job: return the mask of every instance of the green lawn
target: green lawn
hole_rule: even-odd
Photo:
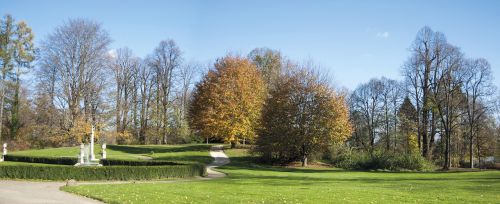
[[[228,174],[228,177],[216,180],[167,183],[96,185],[66,187],[62,190],[87,196],[111,203],[496,203],[500,202],[500,171],[467,172],[453,173],[408,173],[356,172],[330,168],[318,169],[282,168],[254,165],[248,161],[252,158],[243,150],[226,150],[231,159],[231,164],[220,169]]]
[[[154,159],[157,159],[173,161],[197,161],[203,163],[209,163],[213,160],[208,153],[211,145],[125,145],[121,146],[113,145],[107,145],[107,158],[114,159],[130,159],[135,160],[144,159],[150,157]],[[12,152],[8,153],[14,155],[33,156],[64,157],[77,157],[79,152],[79,147],[63,147],[61,148],[55,148],[35,150],[31,150]],[[100,145],[95,145],[95,154],[97,158],[101,158],[101,153],[102,151]]]

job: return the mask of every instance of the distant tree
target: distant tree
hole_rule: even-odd
[[[116,56],[112,56],[110,67],[113,73],[115,81],[116,94],[115,105],[116,127],[116,134],[128,134],[127,127],[129,127],[129,123],[134,122],[129,120],[131,114],[134,113],[132,110],[136,103],[133,96],[135,96],[137,90],[135,84],[136,80],[135,80],[139,70],[140,62],[138,58],[134,57],[132,51],[127,48],[123,48],[116,51]],[[136,118],[133,116],[132,120]]]
[[[263,111],[262,124],[257,141],[257,150],[263,155],[264,159],[276,161],[284,163],[300,159],[303,167],[308,165],[308,158],[311,154],[322,151],[334,143],[340,143],[345,141],[351,134],[351,126],[349,122],[348,111],[347,106],[345,102],[344,95],[337,93],[317,74],[310,70],[300,68],[290,73],[286,74],[278,79],[276,88],[270,91],[270,97],[266,100],[266,104]]]
[[[380,129],[381,123],[383,120],[383,109],[384,103],[383,99],[384,85],[382,81],[378,79],[371,79],[368,83],[360,85],[351,95],[350,100],[352,111],[356,111],[363,117],[360,121],[364,127],[366,127],[368,133],[369,143],[369,151],[371,152],[374,150],[377,130]]]
[[[257,67],[261,71],[264,80],[268,88],[270,89],[275,87],[274,83],[280,75],[282,71],[282,63],[283,59],[280,52],[278,51],[267,48],[257,48],[249,52],[248,57]]]
[[[404,144],[407,153],[414,153],[418,152],[418,145],[416,144],[417,122],[418,118],[417,117],[417,112],[415,108],[408,97],[406,97],[401,105],[399,109],[400,131],[406,141]]]
[[[197,84],[189,111],[191,127],[205,138],[214,137],[230,143],[234,147],[240,139],[244,140],[253,140],[256,135],[256,128],[259,127],[262,107],[264,103],[265,93],[265,86],[261,74],[253,64],[248,59],[232,56],[227,56],[218,60],[215,64],[215,68],[207,73],[201,82]]]
[[[470,168],[474,168],[474,161],[473,157],[474,153],[474,144],[480,129],[484,124],[480,123],[480,118],[484,117],[488,112],[493,110],[494,104],[492,100],[495,92],[495,88],[492,82],[493,79],[490,64],[484,59],[478,59],[474,60],[467,60],[464,65],[464,79],[462,85],[465,98],[465,110],[467,127],[467,131],[469,142],[469,156]]]
[[[168,126],[170,117],[169,110],[170,112],[171,98],[171,93],[173,89],[174,74],[181,66],[182,60],[182,53],[180,49],[173,40],[166,40],[160,42],[158,46],[154,50],[153,54],[149,56],[148,61],[149,66],[153,69],[154,77],[156,88],[156,115],[157,133],[162,135],[162,140],[164,144],[168,143],[169,126]]]

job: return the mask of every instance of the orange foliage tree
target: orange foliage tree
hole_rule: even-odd
[[[300,160],[303,166],[307,166],[307,160],[310,155],[327,149],[330,145],[343,142],[349,138],[352,130],[348,115],[348,109],[345,101],[344,94],[338,93],[331,88],[326,81],[320,79],[319,75],[305,68],[298,68],[282,76],[278,79],[276,88],[270,91],[270,95],[263,110],[262,117],[262,127],[259,132],[256,151],[260,152],[265,160],[284,164],[295,161]]]
[[[189,120],[191,128],[200,135],[204,137],[208,142],[209,138],[219,139],[232,144],[233,148],[240,140],[254,140],[256,133],[256,129],[260,123],[261,112],[264,102],[266,88],[261,74],[258,70],[248,59],[234,56],[227,56],[218,60],[215,64],[214,69],[209,71],[204,77],[202,81],[196,85],[196,89],[194,93],[189,111]]]

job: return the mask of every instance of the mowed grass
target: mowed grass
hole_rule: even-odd
[[[219,170],[228,173],[227,177],[215,180],[166,183],[121,184],[105,185],[87,185],[67,187],[63,187],[62,190],[94,198],[109,203],[500,203],[500,171],[467,172],[445,173],[438,172],[428,173],[402,173],[345,171],[340,169],[325,168],[321,169],[293,168],[282,168],[256,165],[251,162],[252,157],[247,154],[246,150],[225,150],[231,159],[231,163]]]
[[[108,145],[106,150],[107,154],[107,158],[112,159],[141,160],[145,159],[164,160],[182,162],[191,162],[195,161],[207,164],[213,160],[208,153],[211,145],[189,144],[185,145]],[[69,147],[55,148],[9,152],[8,154],[16,155],[48,157],[72,157],[77,158],[79,153],[79,146],[75,147]],[[99,160],[101,157],[101,146],[96,144],[95,147],[95,155]]]

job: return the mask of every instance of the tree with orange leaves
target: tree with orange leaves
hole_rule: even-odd
[[[245,58],[234,56],[227,56],[220,59],[215,63],[214,68],[207,73],[201,82],[196,85],[196,89],[194,93],[189,113],[189,119],[192,129],[207,140],[214,138],[229,143],[234,147],[240,140],[247,141],[254,141],[256,134],[256,130],[260,123],[261,111],[264,104],[266,88],[261,74],[258,70],[255,65]]]

